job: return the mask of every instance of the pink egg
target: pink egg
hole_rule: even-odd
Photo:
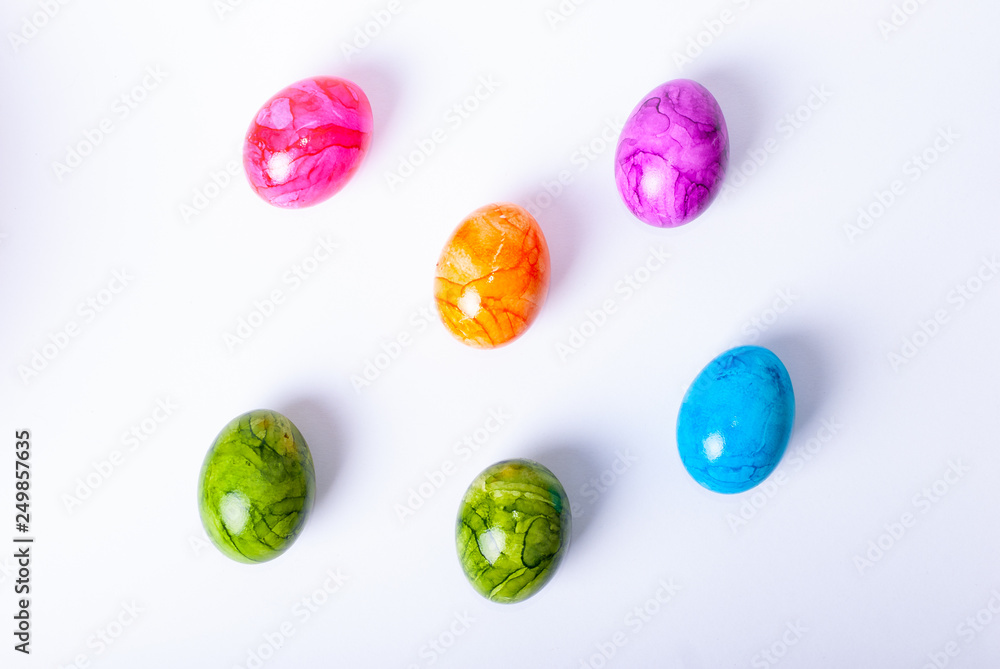
[[[373,124],[371,106],[364,92],[354,83],[335,77],[315,77],[300,81],[285,88],[266,102],[256,115],[246,135],[243,154],[244,168],[250,183],[259,196],[271,204],[282,208],[302,208],[323,202],[342,189],[359,167],[370,146]]]

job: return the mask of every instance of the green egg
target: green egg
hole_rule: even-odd
[[[551,578],[567,549],[571,534],[571,514],[568,499],[563,487],[548,468],[529,460],[517,459],[496,463],[480,473],[467,490],[461,503],[456,525],[457,550],[462,568],[471,585],[484,597],[499,603],[513,603],[522,601],[538,592]]]
[[[255,410],[239,416],[223,428],[208,451],[201,472],[198,489],[201,520],[212,542],[225,555],[239,562],[258,563],[274,559],[290,547],[299,534],[312,508],[315,495],[315,476],[312,458],[305,440],[292,422],[276,411]]]

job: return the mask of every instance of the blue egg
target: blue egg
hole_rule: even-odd
[[[793,388],[786,369],[779,358],[768,349],[755,346],[743,346],[726,351],[710,362],[699,374],[684,397],[678,416],[677,441],[681,460],[690,475],[702,486],[718,493],[738,493],[752,488],[762,482],[775,469],[785,450],[792,430],[795,408]]]

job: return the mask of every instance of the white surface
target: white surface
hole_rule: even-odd
[[[760,652],[771,647],[784,667],[922,667],[949,648],[949,667],[985,667],[1000,654],[998,554],[997,335],[1000,280],[987,280],[970,302],[953,293],[1000,252],[996,213],[999,6],[989,1],[905,3],[913,16],[887,37],[878,26],[893,15],[893,2],[587,1],[553,27],[551,2],[400,1],[390,22],[351,59],[341,51],[386,3],[244,0],[220,16],[217,2],[67,2],[17,49],[9,37],[41,11],[36,0],[3,2],[0,261],[3,369],[0,403],[0,589],[5,667],[241,667],[286,625],[290,634],[263,667],[600,667],[618,640],[608,667],[774,667]],[[316,508],[297,544],[280,559],[261,566],[239,566],[206,545],[195,505],[196,478],[208,445],[228,419],[259,406],[282,410],[299,426],[311,445],[320,479]],[[800,407],[789,451],[769,487],[732,497],[698,488],[679,463],[673,430],[682,393],[703,365],[730,345],[752,341],[771,347],[789,367]],[[292,81],[320,73],[353,79],[368,92],[377,118],[372,151],[348,188],[327,203],[301,212],[272,209],[251,192],[240,172],[216,192],[211,177],[240,157],[242,136],[259,104]],[[479,205],[502,200],[548,206],[537,215],[552,248],[553,288],[537,323],[514,345],[492,352],[465,349],[419,310],[430,306],[433,265],[453,226]],[[652,87],[681,75],[703,82],[720,100],[732,136],[731,191],[692,225],[660,231],[633,220],[618,199],[612,174],[614,128]],[[492,605],[468,587],[455,559],[452,522],[465,486],[482,468],[507,457],[537,458],[560,476],[577,510],[573,544],[559,572],[539,595],[518,606]],[[13,652],[13,434],[32,432],[32,655]],[[230,352],[224,337],[277,289],[285,299],[245,343]],[[438,127],[446,138],[394,192],[385,178]],[[103,121],[110,132],[78,168],[58,179],[52,166]],[[37,376],[24,381],[18,371],[72,320],[80,330]],[[404,333],[412,343],[360,394],[350,380]],[[566,361],[558,349],[608,299],[617,311]],[[899,179],[899,195],[868,230],[850,240],[845,227]],[[446,468],[452,474],[402,523],[396,509],[427,476]],[[65,499],[117,450],[119,466],[72,512]],[[889,355],[942,312],[942,323],[911,360],[895,369]],[[497,410],[506,421],[476,452],[458,445]],[[292,278],[322,239],[339,247],[305,282]],[[633,294],[621,282],[645,266],[654,250],[670,258]],[[953,136],[925,173],[908,163],[950,129]],[[181,212],[204,189],[217,196],[187,221]],[[857,562],[879,538],[890,549],[869,567]],[[700,38],[703,52],[682,68],[674,57]],[[542,194],[565,171],[573,179],[552,202]],[[465,119],[450,108],[478,92],[482,99]],[[883,534],[907,512],[914,520],[898,540]],[[130,108],[120,100],[145,79],[144,99]],[[321,592],[330,572],[348,579],[332,596]],[[301,599],[325,600],[306,620]],[[80,304],[112,297],[99,313]]]

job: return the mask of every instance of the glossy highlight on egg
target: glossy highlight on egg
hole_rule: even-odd
[[[751,489],[767,478],[778,464],[787,446],[794,422],[795,404],[792,384],[785,366],[772,351],[759,346],[742,346],[725,352],[714,359],[700,372],[684,397],[677,419],[677,444],[682,463],[692,477],[705,488],[720,493],[738,493]]]
[[[437,265],[434,286],[436,304],[443,323],[458,340],[472,347],[492,348],[504,345],[521,336],[536,318],[547,294],[550,278],[550,261],[547,243],[538,222],[524,209],[514,204],[492,204],[476,210],[461,222],[445,245]]]
[[[462,499],[456,524],[456,544],[461,567],[471,585],[482,596],[499,603],[516,603],[536,594],[552,577],[568,548],[572,523],[569,500],[563,487],[553,473],[539,463],[524,458],[500,462],[488,467],[473,480]]]
[[[678,79],[666,83],[651,91],[635,108],[621,131],[615,157],[615,177],[617,188],[628,209],[643,222],[658,227],[676,227],[689,222],[704,212],[719,193],[728,164],[729,148],[728,129],[720,106],[712,94],[701,84],[687,79]]]
[[[323,202],[341,190],[357,171],[370,146],[373,128],[372,110],[368,98],[359,86],[344,79],[323,76],[305,79],[290,85],[273,96],[261,108],[250,125],[244,141],[243,162],[246,175],[256,193],[272,205],[284,208],[303,208]]]

